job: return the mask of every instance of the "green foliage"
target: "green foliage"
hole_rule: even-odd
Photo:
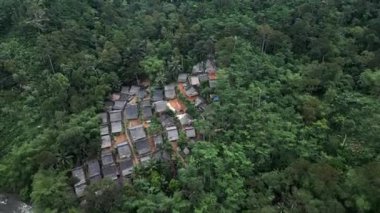
[[[210,57],[216,57],[218,82],[216,89],[202,88],[200,92],[208,101],[210,93],[220,96],[220,102],[210,103],[201,116],[195,108],[180,95],[180,99],[185,102],[189,113],[197,120],[195,125],[206,141],[189,145],[192,154],[183,161],[158,162],[138,169],[131,183],[119,191],[113,183],[104,181],[87,189],[85,210],[89,212],[340,212],[375,212],[379,207],[378,165],[380,132],[379,75],[380,47],[379,2],[359,0],[343,1],[333,0],[257,1],[240,0],[186,1],[75,1],[19,1],[5,0],[0,3],[0,150],[0,190],[19,193],[26,200],[31,200],[39,210],[49,212],[77,212],[79,207],[68,187],[66,177],[62,172],[97,155],[99,146],[98,121],[95,114],[102,109],[106,95],[119,89],[121,84],[148,78],[158,87],[176,80],[179,72],[190,72],[193,65]],[[153,120],[148,133],[153,134],[161,130],[158,120]]]
[[[120,198],[120,191],[117,186],[116,183],[111,180],[107,179],[104,179],[99,182],[95,184],[90,185],[88,189],[87,188],[85,194],[84,198],[86,201],[84,208],[85,212],[103,213],[112,212],[112,209],[116,209],[117,207],[118,201]]]
[[[41,170],[33,177],[33,191],[31,194],[31,199],[37,211],[46,212],[64,212],[76,205],[75,200],[75,195],[71,187],[68,183],[67,177],[62,173],[58,174],[53,171],[47,170]]]

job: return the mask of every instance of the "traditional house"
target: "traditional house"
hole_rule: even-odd
[[[209,80],[208,75],[207,73],[201,73],[203,74],[199,74],[198,77],[199,81],[202,83],[203,82],[207,82]]]
[[[82,183],[84,184],[76,185],[74,187],[76,196],[79,197],[83,197],[84,195],[85,187],[86,189],[87,185],[86,183]]]
[[[103,135],[101,138],[102,143],[101,144],[101,149],[104,149],[109,148],[113,145],[112,144],[110,135]]]
[[[158,102],[154,102],[153,105],[155,109],[155,112],[158,113],[162,113],[166,111],[167,111],[167,102],[165,101],[156,101]]]
[[[146,134],[144,128],[144,126],[143,125],[140,125],[136,126],[128,128],[130,136],[135,143],[137,140],[146,138]]]
[[[130,88],[131,87],[126,86],[122,86],[121,90],[121,94],[129,94]]]
[[[82,197],[84,195],[84,191],[87,185],[86,184],[85,175],[84,171],[82,167],[78,167],[72,170],[72,175],[77,181],[74,186],[75,192],[77,196],[78,197]]]
[[[205,66],[204,62],[201,62],[193,66],[192,73],[192,74],[196,74],[194,75],[202,73],[205,71]]]
[[[129,101],[131,96],[128,95],[130,94],[121,93],[120,96],[119,101]]]
[[[110,122],[115,122],[122,121],[122,111],[120,110],[112,110],[114,111],[110,111],[109,114],[110,118]]]
[[[217,82],[216,80],[209,80],[209,87],[212,88],[216,88]]]
[[[114,102],[109,100],[110,101],[105,101],[104,104],[104,110],[107,111],[111,111],[114,104]]]
[[[163,145],[163,138],[161,134],[158,134],[153,136],[153,140],[155,144],[156,147],[159,148]]]
[[[179,74],[178,79],[178,83],[185,83],[186,82],[188,78],[188,74],[184,73],[180,73],[182,74]]]
[[[195,107],[203,111],[204,111],[207,105],[206,104],[205,100],[202,98],[198,96],[195,100],[195,104],[194,102]]]
[[[189,114],[185,113],[184,114],[180,114],[176,116],[178,120],[179,120],[181,125],[184,126],[190,125],[192,123],[192,119]]]
[[[140,87],[138,86],[133,85],[133,87],[132,85],[129,91],[129,95],[131,96],[135,96],[138,95],[139,91],[140,91]]]
[[[120,161],[119,162],[119,167],[122,175],[124,176],[128,176],[132,174],[133,170],[133,160],[131,159],[124,159]]]
[[[162,160],[167,161],[171,160],[169,153],[163,150],[160,150],[158,151],[154,153],[153,152],[152,158],[155,160]]]
[[[113,110],[123,110],[125,108],[126,102],[127,101],[118,100],[114,102]]]
[[[138,106],[135,104],[130,104],[128,103],[125,108],[124,113],[124,115],[125,119],[132,120],[137,119],[138,117]]]
[[[101,158],[102,164],[103,166],[112,164],[116,163],[114,161],[113,155],[110,149],[103,149],[101,152]]]
[[[153,102],[162,101],[164,98],[163,94],[163,90],[159,89],[155,89],[153,92],[152,100]]]
[[[205,72],[209,73],[214,72],[216,72],[216,68],[217,69],[214,61],[209,59],[206,61],[205,67],[205,69],[206,67]]]
[[[187,127],[184,129],[186,134],[187,138],[195,138],[196,136],[195,128],[193,127]]]
[[[110,134],[110,130],[108,125],[106,123],[105,125],[101,125],[100,130],[100,134],[101,136]]]
[[[185,94],[186,92],[186,96],[191,97],[197,96],[199,94],[197,90],[193,87],[192,86],[190,87],[184,89],[186,89]]]
[[[164,88],[165,98],[168,100],[174,99],[176,96],[176,89],[175,91],[176,86],[173,84],[169,84],[171,85],[166,85]]]
[[[117,149],[118,155],[120,159],[129,158],[131,158],[131,150],[129,146],[128,142],[124,142],[122,143],[121,143],[117,145]]]
[[[151,159],[151,157],[149,156],[143,156],[145,157],[141,157],[140,160],[141,164],[144,166],[148,164]]]
[[[140,88],[139,93],[138,91],[137,97],[140,99],[138,100],[142,100],[146,97],[147,93],[145,89],[144,88]]]
[[[103,177],[106,178],[110,178],[112,180],[116,180],[117,178],[118,173],[117,168],[115,164],[108,164],[110,165],[106,165],[102,167]]]
[[[159,119],[162,126],[166,128],[167,127],[175,126],[174,119],[170,116],[166,114],[162,114]]]
[[[200,86],[200,81],[198,77],[199,76],[191,76],[190,75],[189,80],[190,85],[195,86]]]
[[[140,156],[142,155],[146,155],[146,154],[150,153],[150,146],[147,138],[141,138],[143,139],[138,139],[140,140],[135,141],[135,146],[137,151]]]
[[[116,101],[119,100],[120,96],[120,93],[112,93],[110,97],[110,98],[112,101]]]
[[[91,160],[87,162],[87,170],[88,178],[90,182],[90,183],[94,183],[99,181],[101,179],[101,175],[100,166],[98,160]]]
[[[179,139],[179,135],[178,132],[177,127],[173,126],[172,127],[168,127],[166,128],[167,136],[167,137],[170,142],[175,141]]]
[[[170,110],[175,113],[184,113],[187,109],[185,105],[180,101],[179,100],[177,97],[176,99],[170,100],[167,105]]]
[[[85,174],[83,168],[81,167],[77,167],[72,170],[72,175],[74,179],[75,177],[76,181],[75,185],[79,185],[86,182]]]
[[[109,124],[109,121],[108,114],[105,112],[102,113],[101,112],[98,116],[101,121],[102,126],[103,125],[105,125]]]
[[[123,131],[122,122],[120,121],[116,121],[118,122],[112,122],[111,125],[111,133],[114,134],[118,134],[122,132]]]
[[[142,112],[142,116],[144,120],[150,120],[153,115],[152,112],[152,107],[150,101],[151,100],[143,100],[141,103]]]

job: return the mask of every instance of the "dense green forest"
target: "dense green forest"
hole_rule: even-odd
[[[377,212],[380,206],[380,3],[376,0],[129,0],[0,0],[0,191],[17,193],[26,201],[32,202],[36,212],[305,212]],[[75,198],[68,170],[98,154],[99,126],[96,114],[102,110],[104,100],[109,93],[137,78],[151,78],[157,85],[175,80],[179,72],[190,72],[192,66],[210,55],[214,55],[219,69],[217,88],[213,91],[205,87],[203,94],[217,93],[221,102],[212,103],[196,127],[205,135],[204,140],[194,143],[186,165],[176,161],[173,165],[158,162],[137,170],[132,182],[119,189],[113,182],[105,180],[89,187],[85,196],[86,204]],[[104,192],[100,196],[96,192],[100,189]]]

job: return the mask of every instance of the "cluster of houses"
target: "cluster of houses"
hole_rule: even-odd
[[[193,125],[193,119],[186,111],[186,106],[181,101],[178,93],[181,93],[184,97],[190,101],[201,111],[206,107],[206,100],[199,96],[199,88],[203,82],[208,83],[210,87],[215,87],[216,79],[216,66],[212,60],[208,60],[194,66],[191,74],[187,74],[183,73],[179,74],[177,83],[168,84],[161,88],[152,88],[149,82],[145,81],[135,85],[122,87],[120,92],[114,93],[110,96],[109,100],[105,102],[105,111],[99,114],[100,125],[100,143],[101,151],[99,159],[94,159],[87,162],[83,165],[72,170],[72,174],[77,180],[74,186],[75,192],[78,197],[82,196],[87,185],[98,181],[105,177],[116,181],[125,179],[132,175],[134,166],[139,164],[144,165],[151,160],[171,160],[170,155],[163,147],[164,141],[168,141],[172,145],[173,153],[184,153],[186,156],[191,151],[187,148],[181,150],[177,143],[181,131],[185,134],[188,139],[193,141],[199,137]],[[162,131],[149,131],[153,117],[161,126]]]

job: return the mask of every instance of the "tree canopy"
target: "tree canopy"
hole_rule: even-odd
[[[0,190],[20,194],[24,200],[32,202],[37,210],[43,212],[320,212],[376,212],[380,207],[380,101],[380,2],[373,0],[296,0],[292,1],[228,0],[155,0],[151,1],[135,0],[64,0],[1,0],[0,5],[0,136]],[[105,180],[86,191],[87,204],[80,205],[72,190],[68,170],[98,155],[99,124],[95,114],[102,110],[104,100],[111,92],[119,90],[121,85],[141,79],[149,79],[158,87],[177,80],[179,72],[191,72],[192,66],[210,56],[215,57],[218,68],[217,87],[202,90],[210,104],[197,121],[197,127],[203,135],[203,140],[190,145],[191,153],[186,159],[186,165],[176,158],[171,166],[164,162],[157,162],[136,170],[133,181],[120,188]],[[218,94],[220,101],[212,103],[209,94]],[[97,195],[99,190],[110,196]]]

